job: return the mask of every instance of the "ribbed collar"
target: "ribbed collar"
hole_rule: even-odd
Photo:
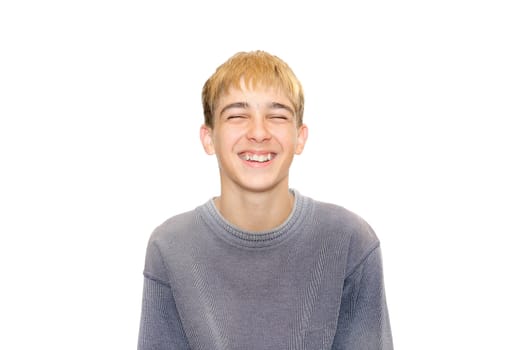
[[[205,222],[209,225],[213,233],[230,243],[236,245],[251,248],[260,248],[267,247],[278,244],[292,236],[305,221],[305,219],[309,217],[308,213],[311,209],[312,205],[312,200],[303,196],[295,189],[289,189],[294,196],[294,203],[292,211],[286,221],[274,229],[262,232],[257,232],[244,231],[228,222],[220,213],[214,203],[214,199],[211,199],[201,206],[197,208]]]

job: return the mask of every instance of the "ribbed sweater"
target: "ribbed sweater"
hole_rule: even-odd
[[[373,230],[361,217],[343,207],[313,200],[292,189],[295,197],[293,210],[287,220],[277,228],[263,233],[246,232],[227,222],[218,211],[212,199],[191,211],[173,217],[162,224],[152,233],[147,248],[144,272],[144,284],[138,350],[169,349],[258,350],[389,349],[393,349],[391,332],[384,289],[381,256],[379,241]]]

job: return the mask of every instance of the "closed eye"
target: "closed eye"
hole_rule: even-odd
[[[284,120],[288,120],[289,118],[285,115],[270,115],[269,118],[271,119]]]
[[[227,116],[226,119],[228,120],[235,119],[246,118],[245,116],[241,115],[229,115],[231,116]]]

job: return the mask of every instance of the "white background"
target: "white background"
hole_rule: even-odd
[[[292,165],[291,186],[316,199],[340,204],[360,214],[374,227],[382,242],[387,294],[396,349],[524,349],[523,324],[525,287],[523,282],[524,186],[525,14],[518,1],[356,1],[352,2],[232,1],[3,1],[0,6],[0,279],[0,349],[131,349],[136,347],[142,289],[142,270],[147,240],[151,231],[168,217],[203,203],[219,191],[215,159],[204,154],[197,136],[202,119],[199,90],[218,65],[237,51],[264,49],[286,60],[302,81],[306,92],[305,122],[310,126],[310,138],[305,151]]]

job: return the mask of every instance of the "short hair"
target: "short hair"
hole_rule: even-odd
[[[248,52],[238,52],[217,68],[214,74],[205,83],[202,90],[202,101],[205,123],[208,126],[213,128],[214,124],[214,114],[216,105],[220,97],[228,91],[231,87],[239,88],[242,79],[248,87],[253,88],[260,86],[269,86],[279,89],[287,95],[294,109],[297,125],[301,126],[303,121],[304,105],[304,92],[301,84],[292,70],[285,61],[276,56],[260,50]]]

